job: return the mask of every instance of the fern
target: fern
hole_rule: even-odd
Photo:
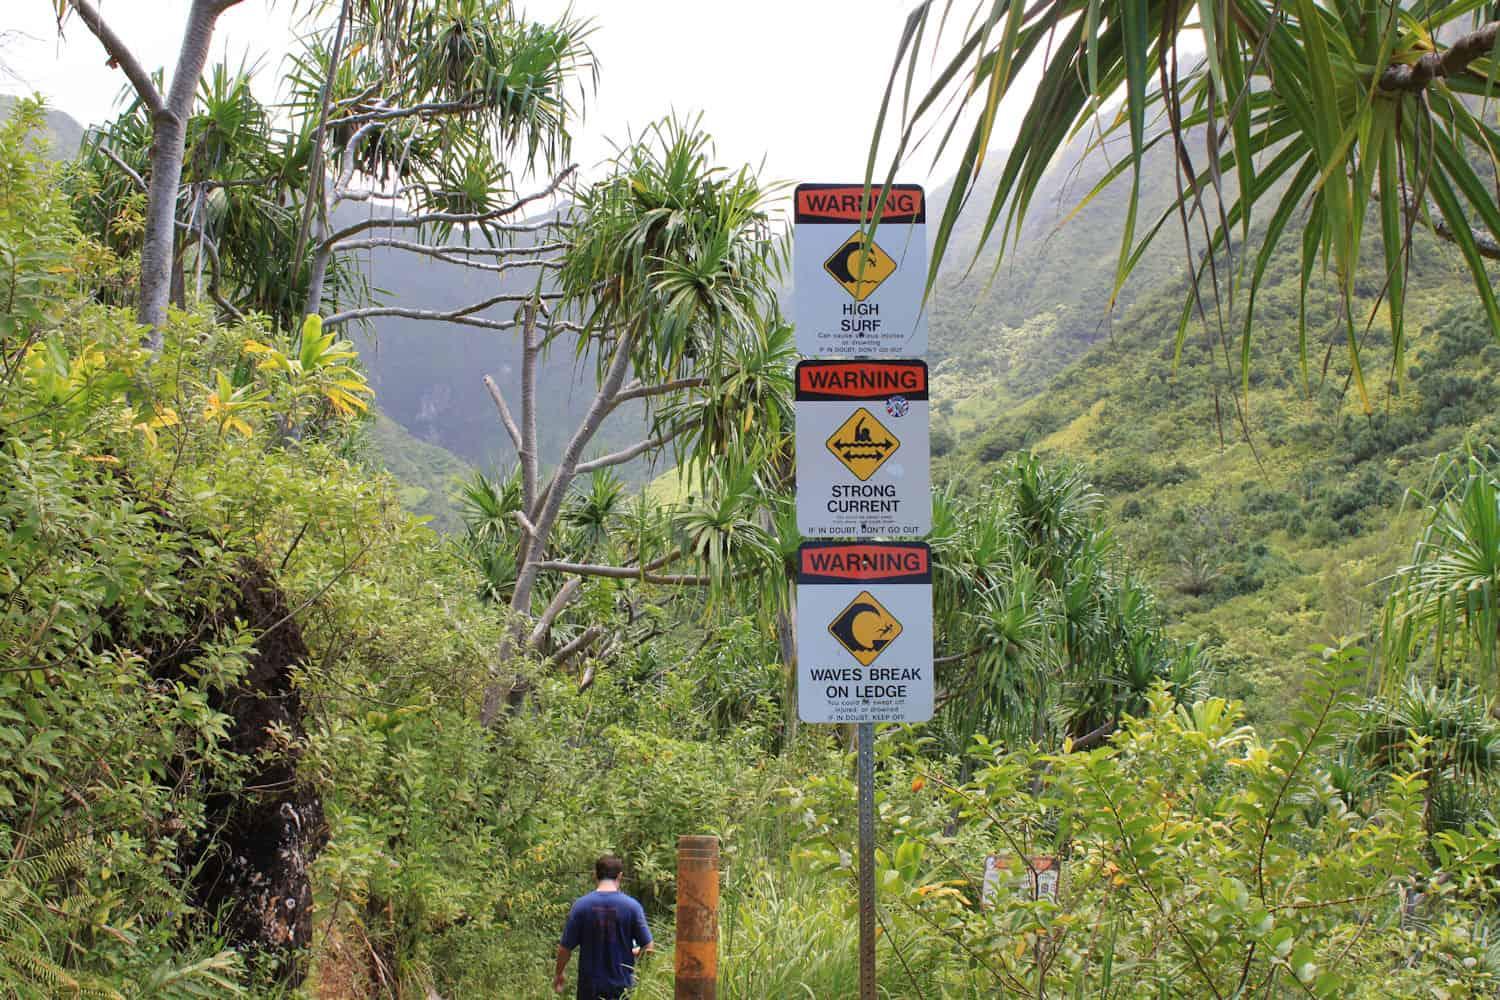
[[[183,966],[177,966],[167,963],[157,968],[141,985],[145,994],[149,996],[162,995],[191,998],[204,997],[224,998],[242,996],[244,992],[235,980],[241,970],[240,960],[234,952],[225,950]]]

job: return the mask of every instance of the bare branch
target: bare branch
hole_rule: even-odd
[[[635,380],[621,390],[614,398],[612,408],[630,400],[657,396],[704,386],[709,382],[706,377],[691,377],[650,385],[644,385]]]
[[[429,225],[466,225],[484,223],[517,213],[527,205],[550,196],[576,171],[576,165],[570,165],[559,173],[542,189],[519,198],[514,202],[488,211],[467,213],[453,212],[435,212],[406,216],[366,219],[337,231],[324,241],[325,246],[332,247],[343,239],[377,228],[418,228]],[[339,186],[346,186],[348,182],[344,179]],[[352,158],[346,155],[346,166]],[[352,140],[350,149],[355,148]]]
[[[334,314],[323,321],[325,327],[339,325],[350,321],[386,316],[424,320],[462,323],[496,329],[512,329],[521,324],[522,320],[494,321],[479,322],[474,314],[503,303],[529,301],[535,296],[532,292],[522,293],[503,293],[451,311],[429,310],[395,306],[374,306],[355,309]]]
[[[222,266],[215,239],[201,238],[198,245],[206,251],[210,264],[210,278],[208,289],[210,296],[216,304],[237,321],[242,321],[244,317],[243,313],[223,296],[221,288],[222,278]]]
[[[529,245],[496,247],[490,246],[483,247],[460,244],[448,244],[442,248],[450,254],[468,256],[486,256],[498,258],[565,252],[571,244],[559,241]],[[532,233],[540,231],[539,226],[543,228],[553,223],[533,224],[503,224],[486,226],[488,232],[518,233]]]
[[[413,252],[430,256],[440,256],[444,258],[483,257],[498,259],[517,257],[538,256],[545,253],[560,252],[567,248],[567,244],[559,242],[529,246],[503,247],[471,247],[458,245],[429,244],[388,237],[373,237],[362,240],[352,240],[337,244],[334,249],[340,252],[385,248]],[[514,266],[524,266],[519,261]]]
[[[712,579],[709,575],[687,574],[658,574],[650,572],[639,566],[633,567],[576,563],[550,560],[529,563],[536,571],[551,571],[584,576],[593,576],[616,579],[638,580],[642,582],[661,585],[698,586],[708,585]]]
[[[319,101],[319,115],[312,139],[312,153],[309,168],[309,186],[300,220],[292,261],[301,263],[311,232],[314,210],[324,210],[325,214],[319,218],[321,223],[326,229],[326,200],[321,189],[324,179],[325,136],[331,109],[332,86],[343,51],[351,0],[342,0],[334,36],[329,54],[329,69],[321,83]]]
[[[682,432],[680,428],[640,442],[619,451],[593,460],[580,463],[576,470],[577,474],[583,475],[599,469],[624,463],[633,459],[648,451],[659,448]]]
[[[101,44],[109,55],[112,63],[118,66],[125,74],[138,95],[154,116],[168,113],[165,100],[151,78],[125,43],[104,21],[97,9],[90,0],[68,0],[68,5],[75,10],[85,25]]]
[[[522,511],[518,510],[512,512],[513,517],[526,535],[531,538],[535,538],[536,532],[535,527]]]
[[[1429,207],[1424,212],[1414,199],[1411,191],[1402,187],[1403,209],[1409,220],[1416,223],[1425,223],[1437,237],[1451,243],[1459,243],[1458,237],[1442,215]],[[1500,260],[1500,242],[1485,234],[1471,231],[1470,235],[1480,256],[1494,260]],[[1372,192],[1372,197],[1379,201],[1378,192]]]
[[[605,629],[598,625],[590,625],[581,634],[558,650],[552,657],[552,662],[557,666],[563,666],[574,656],[591,645],[604,634]]]
[[[546,310],[545,303],[534,301],[525,307],[522,341],[521,400],[522,412],[522,444],[518,449],[518,457],[522,468],[523,502],[528,511],[534,508],[539,478],[538,466],[537,389],[537,373],[539,350],[536,334],[538,313]],[[532,557],[528,547],[522,556],[522,565]]]
[[[574,601],[582,587],[584,578],[580,576],[573,576],[566,581],[540,616],[528,639],[528,646],[532,649],[539,648],[546,639],[556,619],[564,609]]]
[[[102,154],[124,172],[143,193],[149,189],[143,177],[109,148],[101,143],[97,148]]]
[[[562,261],[549,258],[525,259],[496,264],[471,259],[479,254],[456,255],[443,246],[390,239],[376,239],[356,241],[335,246],[334,251],[340,253],[358,249],[382,247],[416,253],[458,266],[493,273],[507,273],[511,271],[534,268],[543,269],[556,269],[562,267]],[[507,256],[532,257],[536,255],[528,248],[515,248],[515,250],[497,250],[485,255],[500,258]]]
[[[629,364],[634,332],[626,330],[615,345],[615,355],[603,377],[587,411],[566,445],[553,475],[531,511],[532,519],[538,528],[536,545],[539,551],[544,547],[560,513],[564,494],[576,475],[576,468],[586,447],[608,415],[625,379]],[[531,592],[536,580],[537,564],[532,561],[528,558],[519,568],[511,601],[512,610],[523,610],[529,608]]]
[[[430,102],[402,107],[386,107],[335,119],[333,123],[340,126],[359,125],[370,123],[380,123],[417,116],[459,114],[485,108],[484,102],[470,102],[450,101],[448,102]]]
[[[499,320],[469,315],[459,315],[430,310],[393,308],[372,312],[357,310],[358,315],[338,314],[323,321],[325,327],[339,326],[351,319],[364,319],[372,315],[389,316],[427,321],[445,322],[497,331],[510,331],[522,326],[522,319]],[[551,328],[581,331],[582,327],[575,323],[560,322],[553,324]]]
[[[1071,741],[1069,745],[1072,752],[1079,752],[1091,749],[1104,743],[1118,729],[1115,720],[1109,720],[1087,733]]]
[[[394,201],[406,197],[416,191],[425,191],[430,190],[425,184],[411,184],[389,191],[372,188],[359,190],[342,190],[335,194],[333,201],[336,205],[346,202],[366,202],[377,199]]]
[[[492,377],[486,374],[482,380],[491,397],[495,404],[501,420],[513,443],[519,452],[523,446],[521,434],[499,387]]]
[[[1381,75],[1378,88],[1388,93],[1420,93],[1434,78],[1455,76],[1468,70],[1471,63],[1493,51],[1500,28],[1500,21],[1492,21],[1458,39],[1446,50],[1424,53],[1415,64],[1390,65]]]
[[[1478,232],[1472,232],[1471,237],[1480,256],[1494,260],[1500,260],[1500,243],[1489,236]],[[1446,221],[1440,217],[1433,217],[1432,222],[1432,227],[1434,234],[1448,242],[1457,243],[1458,238]]]

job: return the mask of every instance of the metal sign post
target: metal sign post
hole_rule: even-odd
[[[798,715],[806,722],[857,723],[858,888],[860,1000],[876,1000],[875,957],[876,940],[874,754],[876,722],[921,722],[933,714],[933,627],[931,553],[926,543],[882,541],[837,542],[820,540],[804,542],[799,549],[798,592]]]
[[[857,725],[858,874],[859,952],[860,1000],[876,1000],[874,844],[874,752],[875,724],[866,722]]]

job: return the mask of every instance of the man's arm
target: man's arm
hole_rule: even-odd
[[[553,982],[554,993],[562,993],[565,989],[566,984],[565,977],[565,971],[572,953],[571,949],[558,945]]]
[[[632,952],[638,960],[643,959],[646,954],[654,951],[654,941],[647,925],[643,908],[636,902],[635,909],[635,925],[632,935],[639,944]]]

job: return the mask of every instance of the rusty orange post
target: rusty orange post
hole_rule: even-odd
[[[678,841],[675,970],[675,1000],[717,1000],[717,956],[719,888],[719,839],[713,836],[680,836]]]

